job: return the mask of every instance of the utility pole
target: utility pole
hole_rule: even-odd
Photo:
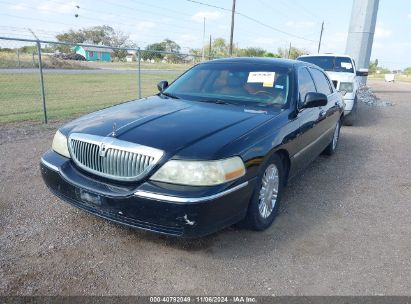
[[[205,16],[203,19],[203,34],[202,49],[202,61],[206,60],[205,59]]]
[[[318,53],[320,53],[322,39],[324,27],[324,20],[322,23],[320,35],[318,47]]]
[[[209,60],[211,60],[211,55],[212,41],[212,37],[210,34],[209,45]]]
[[[230,43],[229,50],[229,55],[232,56],[233,46],[233,40],[234,28],[234,24],[235,10],[236,0],[233,0],[232,8],[231,25]]]
[[[290,41],[289,48],[288,55],[287,59],[290,59],[291,51],[291,43]]]

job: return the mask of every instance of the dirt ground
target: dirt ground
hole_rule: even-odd
[[[331,157],[319,157],[305,172],[290,183],[285,193],[279,215],[272,227],[263,233],[231,228],[200,240],[184,241],[133,230],[84,213],[59,200],[48,191],[40,176],[39,158],[49,147],[57,124],[46,126],[30,123],[4,124],[0,126],[0,295],[234,295],[411,295],[411,83],[370,82],[370,86],[379,97],[395,104],[391,107],[372,107],[360,103],[358,123],[352,127],[343,127],[338,153]]]

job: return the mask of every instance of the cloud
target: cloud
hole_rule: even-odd
[[[343,53],[345,52],[346,44],[348,33],[346,32],[335,32],[331,33],[326,31],[323,37],[323,42],[321,48],[321,52],[324,53],[330,52],[333,53]]]
[[[267,46],[271,46],[275,45],[279,42],[278,39],[277,39],[270,37],[264,37],[260,36],[262,37],[256,37],[258,38],[254,39],[254,43],[260,45]]]
[[[375,30],[374,37],[377,39],[382,39],[390,37],[392,35],[392,31],[388,29],[385,29],[382,24],[378,25],[377,25]]]
[[[37,7],[38,10],[43,13],[70,13],[75,11],[77,3],[73,1],[72,2],[64,3],[65,4],[60,3],[44,2],[39,4]]]
[[[409,19],[411,19],[411,13],[409,13],[408,16]]]
[[[10,4],[9,9],[19,11],[27,10],[26,4],[24,3],[19,3],[15,4],[11,5]]]
[[[201,44],[201,39],[197,36],[199,35],[195,35],[188,33],[187,34],[183,34],[178,36],[176,39],[177,42],[183,47],[191,45]]]
[[[149,21],[140,21],[142,22],[138,22],[136,26],[137,30],[141,32],[142,31],[147,31],[155,27],[156,27],[156,23]]]
[[[312,27],[316,25],[316,23],[311,21],[288,21],[286,24],[286,26],[296,28],[308,28]]]
[[[191,17],[191,21],[192,20],[196,22],[203,22],[203,19],[206,18],[206,21],[215,20],[219,19],[224,16],[223,15],[221,12],[217,11],[202,11],[198,12]]]

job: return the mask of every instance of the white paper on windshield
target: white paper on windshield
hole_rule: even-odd
[[[351,69],[352,68],[352,64],[348,62],[341,62],[341,67],[347,69]]]
[[[248,76],[248,78],[247,82],[250,83],[260,83],[271,84],[271,88],[273,85],[275,77],[275,72],[250,72]]]

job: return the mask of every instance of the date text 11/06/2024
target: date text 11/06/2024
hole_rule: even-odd
[[[256,297],[240,296],[234,296],[230,297],[224,296],[199,296],[195,297],[185,296],[157,296],[149,298],[150,303],[257,303]]]

